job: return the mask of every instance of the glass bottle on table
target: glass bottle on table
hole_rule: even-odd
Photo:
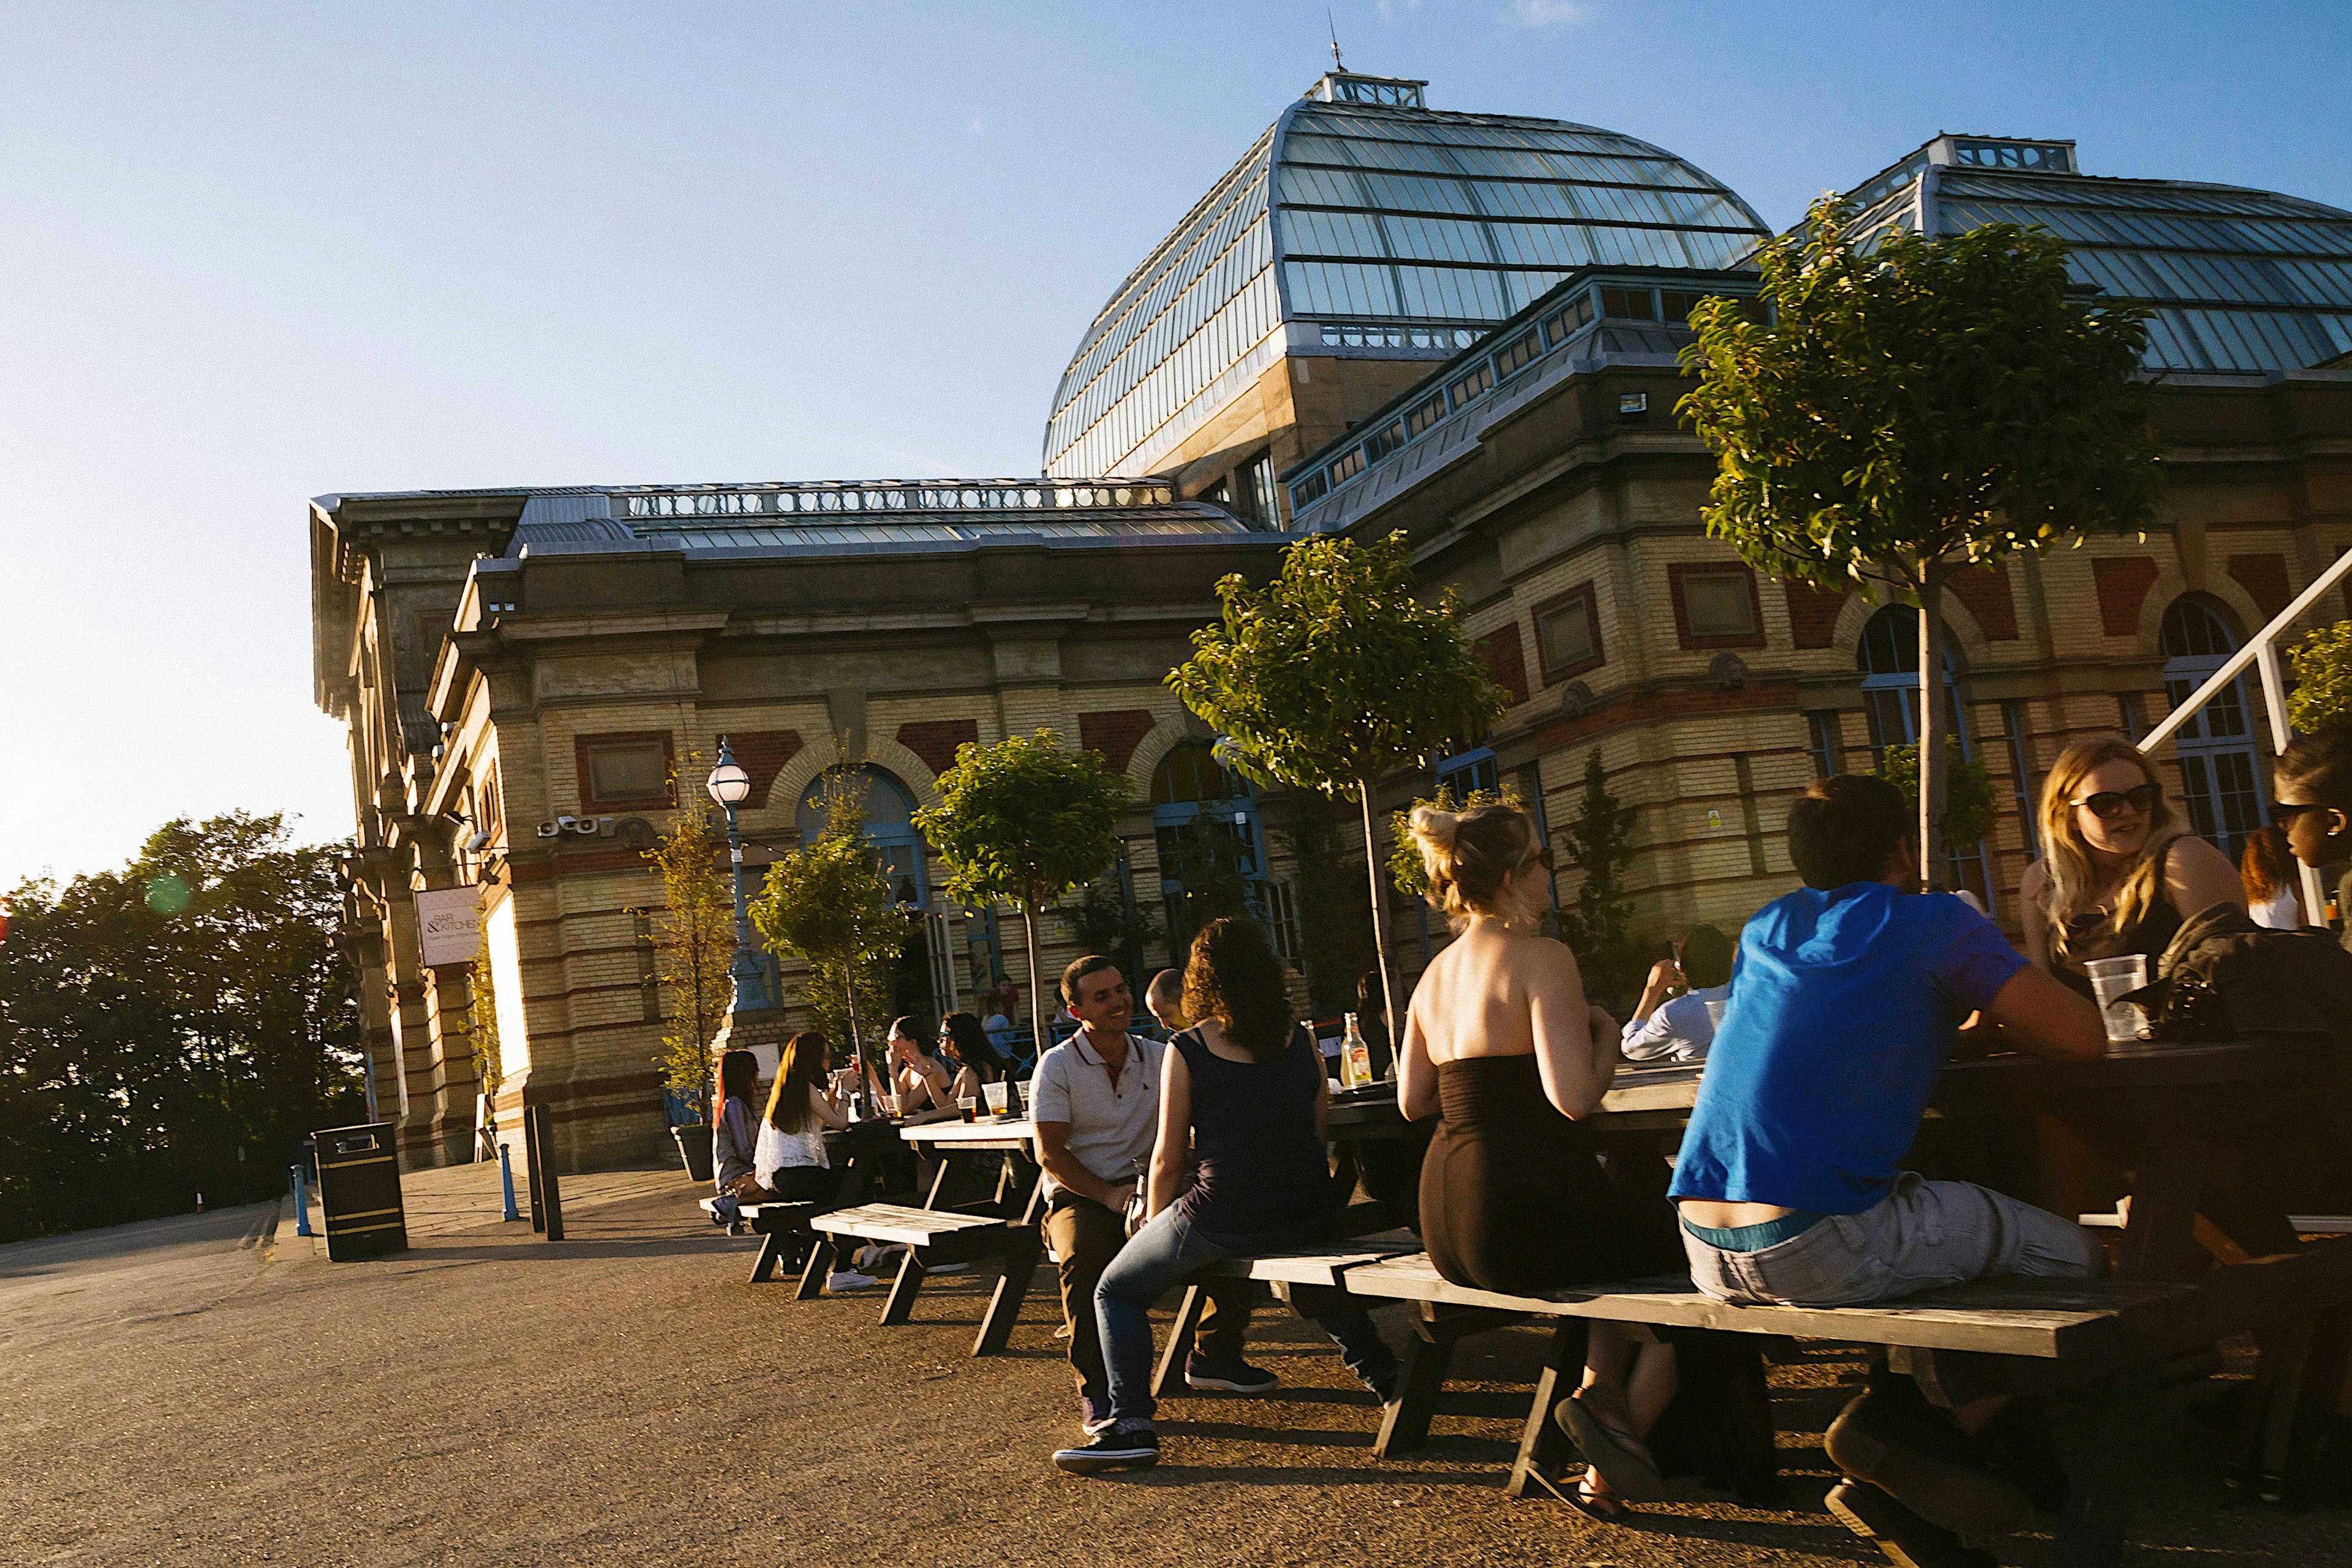
[[[1345,1030],[1341,1046],[1341,1076],[1343,1088],[1351,1089],[1374,1082],[1368,1044],[1362,1037],[1356,1013],[1344,1015]]]

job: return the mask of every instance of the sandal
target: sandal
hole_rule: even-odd
[[[1573,1490],[1567,1495],[1567,1500],[1589,1518],[1606,1523],[1623,1523],[1634,1511],[1612,1492],[1605,1493],[1593,1491],[1589,1473],[1579,1479]]]
[[[1665,1500],[1668,1495],[1664,1481],[1649,1449],[1633,1435],[1601,1421],[1580,1396],[1572,1394],[1561,1400],[1554,1410],[1554,1420],[1570,1436],[1586,1459],[1612,1489],[1629,1501],[1654,1502]]]

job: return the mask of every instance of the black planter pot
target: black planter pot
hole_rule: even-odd
[[[671,1131],[688,1173],[695,1182],[710,1182],[713,1178],[713,1129],[706,1123],[674,1126]]]

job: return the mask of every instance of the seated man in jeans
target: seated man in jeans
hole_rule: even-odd
[[[1083,1027],[1042,1057],[1028,1092],[1049,1201],[1042,1228],[1057,1258],[1062,1301],[1070,1337],[1068,1358],[1080,1390],[1082,1430],[1095,1436],[1111,1425],[1109,1387],[1097,1331],[1095,1293],[1103,1270],[1126,1240],[1124,1210],[1157,1138],[1162,1044],[1126,1033],[1135,1007],[1129,984],[1112,959],[1090,954],[1072,962],[1062,977],[1062,997]],[[1242,1360],[1250,1313],[1252,1282],[1235,1279],[1212,1283],[1184,1376],[1189,1387],[1261,1394],[1279,1386],[1280,1378]]]
[[[1900,1168],[1965,1018],[1979,1012],[2003,1030],[2003,1044],[2053,1059],[2089,1059],[2105,1051],[2104,1028],[2094,1006],[2012,949],[1997,927],[1952,894],[1919,894],[1913,814],[1896,786],[1879,778],[1843,775],[1813,783],[1788,816],[1789,852],[1806,886],[1762,909],[1744,928],[1728,1009],[1715,1039],[1673,1180],[1695,1284],[1705,1293],[1733,1304],[1858,1305],[1998,1275],[2084,1278],[2098,1272],[2099,1247],[2074,1222],[1972,1184],[1927,1181]],[[1968,1537],[2020,1528],[2031,1511],[2023,1490],[1978,1464],[1970,1438],[2000,1408],[1997,1400],[1960,1411],[1957,1426],[1902,1385],[1883,1380],[1833,1424],[1825,1447],[1853,1482],[1832,1492],[1832,1508],[1864,1534],[1901,1537],[1919,1525],[1885,1494],[1944,1529]],[[1954,1542],[1927,1555],[1956,1562]]]

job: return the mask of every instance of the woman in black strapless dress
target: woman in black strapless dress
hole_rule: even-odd
[[[1430,872],[1431,900],[1454,918],[1460,934],[1421,977],[1403,1030],[1399,1100],[1407,1118],[1441,1117],[1422,1171],[1421,1212],[1424,1244],[1440,1274],[1457,1284],[1516,1295],[1680,1270],[1684,1258],[1662,1181],[1612,1180],[1591,1133],[1575,1120],[1599,1104],[1619,1059],[1616,1023],[1586,1003],[1572,953],[1531,930],[1543,900],[1548,858],[1527,816],[1501,804],[1459,815],[1417,809],[1412,826]],[[1588,1511],[1612,1518],[1622,1511],[1617,1497],[1654,1500],[1665,1495],[1657,1465],[1644,1441],[1676,1391],[1676,1347],[1622,1324],[1589,1324],[1584,1386],[1554,1410],[1592,1467],[1579,1489]]]

